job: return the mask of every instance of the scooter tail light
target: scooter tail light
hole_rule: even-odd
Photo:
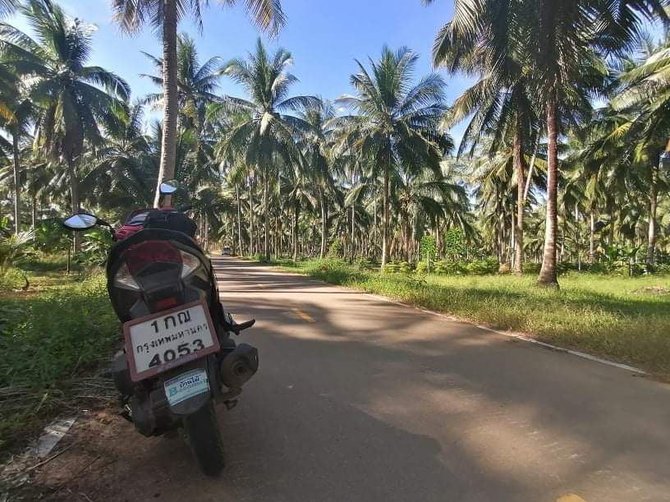
[[[127,251],[124,258],[129,270],[132,275],[136,275],[141,272],[146,267],[155,263],[170,263],[181,264],[182,258],[179,250],[169,242],[165,241],[157,241],[146,241],[134,246]]]
[[[185,278],[189,276],[197,270],[201,265],[200,260],[195,256],[187,252],[180,250],[182,265],[181,278]]]
[[[132,275],[128,267],[127,263],[123,263],[123,264],[116,273],[114,279],[114,285],[120,288],[125,289],[136,291],[140,291],[140,286]]]

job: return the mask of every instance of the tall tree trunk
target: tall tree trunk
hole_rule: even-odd
[[[375,194],[375,198],[373,204],[373,235],[374,233],[373,243],[370,251],[373,257],[376,255],[376,247],[378,244],[378,238],[379,234],[378,229],[378,217],[377,202],[377,198]]]
[[[249,178],[249,219],[250,223],[249,242],[249,253],[252,257],[255,253],[255,240],[254,217],[253,190],[253,178]]]
[[[80,204],[79,181],[77,175],[75,161],[69,158],[67,162],[68,166],[68,172],[70,180],[71,210],[73,215],[80,212]],[[79,253],[81,249],[81,232],[74,232],[73,240],[74,252]]]
[[[293,236],[293,261],[296,262],[298,258],[298,244],[299,238],[298,234],[300,206],[300,202],[296,200],[296,205],[294,213]]]
[[[497,234],[497,241],[498,250],[497,252],[499,265],[505,262],[505,248],[504,239],[505,241],[504,232],[504,227],[505,225],[503,213],[501,212],[498,219]]]
[[[37,197],[35,193],[36,192],[33,192],[32,197],[32,210],[31,229],[34,230],[36,226],[37,216]]]
[[[242,236],[241,232],[242,224],[241,205],[239,189],[239,184],[236,184],[235,190],[236,190],[237,214],[237,226],[238,240],[237,255],[243,255],[242,240]]]
[[[271,252],[274,256],[281,256],[280,243],[280,234],[281,230],[280,225],[280,221],[278,216],[275,216],[274,219],[273,238],[272,240],[273,244]]]
[[[558,287],[556,264],[557,211],[558,171],[558,125],[556,96],[552,93],[547,104],[548,157],[547,178],[547,194],[546,225],[543,260],[537,284],[548,286]]]
[[[525,172],[523,156],[523,141],[520,122],[517,118],[517,130],[514,140],[514,165],[517,181],[517,202],[516,225],[514,229],[514,244],[515,248],[514,265],[513,270],[515,274],[523,274],[524,227],[523,229],[524,220],[525,196],[525,184],[524,180]]]
[[[351,227],[350,231],[351,249],[351,260],[354,261],[356,252],[355,245],[355,203],[352,203],[351,212]]]
[[[14,196],[14,226],[15,232],[17,235],[20,231],[20,166],[18,136],[18,131],[14,131],[12,135],[13,165]]]
[[[615,242],[615,212],[616,214],[615,206],[615,202],[612,196],[608,205],[608,211],[610,215],[610,221],[608,231],[608,246],[614,246]]]
[[[382,240],[382,254],[381,269],[384,269],[387,262],[388,252],[388,243],[389,209],[390,198],[389,189],[390,166],[391,158],[389,151],[387,162],[384,168],[384,177],[383,184],[384,184],[383,205]]]
[[[531,159],[530,165],[528,169],[528,174],[526,178],[524,193],[524,201],[526,201],[528,197],[529,191],[531,187],[535,165],[536,163],[538,152],[540,144],[539,138],[536,142],[532,158]]]
[[[407,217],[407,227],[405,231],[405,244],[404,242],[405,254],[406,260],[404,261],[411,262],[412,261],[411,257],[412,249],[412,234],[413,236],[411,217]]]
[[[590,213],[589,232],[589,263],[592,265],[595,261],[595,215],[592,209]]]
[[[205,213],[203,219],[203,231],[205,247],[204,248],[206,252],[209,250],[209,224],[208,217],[207,213]]]
[[[653,269],[655,262],[656,232],[656,223],[658,199],[658,188],[657,184],[658,170],[657,166],[652,166],[651,171],[651,187],[650,191],[648,237],[646,263],[649,270]]]
[[[264,222],[264,247],[263,251],[265,261],[270,261],[269,244],[269,186],[269,180],[266,172],[263,177],[263,200]]]
[[[159,207],[161,197],[160,190],[161,181],[174,178],[176,165],[176,148],[179,106],[178,101],[177,74],[177,0],[160,0],[163,4],[162,30],[163,34],[163,67],[162,72],[164,92],[164,111],[163,116],[160,167],[154,203],[154,207]],[[165,205],[171,205],[171,196],[165,196]]]
[[[580,215],[579,210],[577,206],[575,206],[575,212],[574,217],[576,225],[576,258],[578,271],[581,271],[582,267],[581,256],[581,240],[582,238],[580,226]]]
[[[327,237],[327,208],[325,198],[323,194],[320,194],[321,216],[321,237],[320,258],[323,259],[326,253]]]
[[[516,214],[512,210],[512,227],[510,230],[510,260],[511,270],[516,271],[516,258],[517,260],[516,251]]]

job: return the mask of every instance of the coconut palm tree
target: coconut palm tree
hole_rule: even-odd
[[[320,210],[321,232],[320,258],[324,258],[327,250],[328,218],[328,199],[332,197],[335,191],[332,169],[333,165],[330,147],[334,130],[330,126],[335,115],[334,109],[331,103],[320,98],[317,103],[300,112],[299,116],[310,125],[310,129],[304,136],[300,145],[303,150],[305,163],[304,170],[307,174]]]
[[[119,208],[132,207],[139,204],[150,206],[153,202],[153,183],[157,174],[158,166],[149,139],[143,132],[144,110],[142,104],[136,103],[128,109],[119,107],[110,111],[117,116],[107,127],[104,144],[97,151],[91,161],[91,168],[82,179],[81,184],[83,191],[88,195],[91,202],[97,202],[102,208],[113,211]]]
[[[393,177],[391,181],[392,204],[395,208],[394,212],[398,218],[400,242],[400,246],[403,250],[405,259],[409,262],[415,261],[419,251],[419,242],[426,229],[437,229],[440,221],[449,221],[454,214],[462,214],[468,212],[470,204],[466,188],[441,174],[427,169],[417,172],[402,172]]]
[[[347,106],[356,114],[335,119],[338,126],[343,128],[345,140],[360,158],[365,158],[383,180],[382,267],[386,264],[389,253],[390,183],[392,171],[416,172],[426,168],[439,172],[441,159],[454,147],[451,138],[439,130],[439,122],[445,110],[444,99],[444,82],[437,74],[429,74],[414,85],[413,76],[418,56],[406,47],[394,52],[385,46],[378,61],[369,60],[369,69],[357,60],[359,71],[349,79],[357,94],[344,96],[337,101]]]
[[[24,138],[28,137],[29,133],[29,127],[34,116],[35,108],[31,100],[27,95],[24,88],[17,81],[16,85],[11,88],[4,94],[10,117],[0,120],[0,128],[6,130],[11,137],[11,144],[13,171],[14,225],[15,233],[19,234],[21,225],[20,197],[21,193],[21,144]]]
[[[492,32],[482,31],[476,36],[465,36],[467,30],[462,18],[456,18],[442,29],[436,40],[433,51],[434,66],[444,66],[452,73],[461,72],[477,75],[478,81],[456,100],[446,118],[449,126],[471,117],[458,150],[459,157],[469,147],[471,156],[484,137],[489,138],[491,158],[507,147],[505,143],[513,145],[516,197],[515,252],[513,262],[515,272],[519,274],[523,272],[523,247],[525,200],[526,152],[536,144],[540,126],[532,92],[532,80],[520,50],[517,46],[519,42],[512,30],[500,29]],[[495,17],[501,15],[496,9],[490,8],[480,13],[480,22],[495,26]]]
[[[651,48],[651,53],[622,73],[620,80],[622,90],[613,100],[613,107],[622,113],[629,115],[630,119],[627,124],[627,145],[636,144],[636,157],[641,160],[646,157],[647,165],[647,178],[649,202],[649,215],[647,253],[647,267],[652,268],[655,264],[655,255],[657,228],[657,218],[659,190],[667,190],[669,181],[661,168],[659,157],[666,148],[670,134],[670,41],[666,40],[659,48]]]
[[[36,40],[6,24],[0,25],[0,36],[4,40],[5,60],[19,74],[30,78],[30,86],[27,91],[29,98],[40,110],[36,123],[36,145],[55,162],[64,164],[69,178],[71,207],[74,213],[80,210],[80,195],[78,165],[87,143],[93,146],[103,142],[100,125],[113,118],[109,110],[122,105],[128,98],[130,90],[126,82],[114,74],[98,66],[86,66],[91,50],[93,28],[80,20],[68,18],[59,6],[44,0],[30,0],[21,9],[36,35]]]
[[[195,128],[198,132],[202,129],[205,119],[207,105],[220,99],[215,94],[220,76],[220,67],[223,61],[218,57],[213,57],[201,64],[194,40],[186,34],[178,35],[177,48],[177,77],[178,89],[179,121],[181,126],[187,128]],[[150,104],[157,104],[163,102],[164,94],[148,94],[143,101]],[[163,60],[147,53],[143,53],[152,61],[159,73],[163,66]],[[163,78],[159,75],[141,75],[152,80],[157,85],[163,88]]]
[[[592,0],[548,0],[541,2],[533,2],[535,9],[529,9],[528,25],[535,28],[535,35],[530,41],[529,47],[538,87],[545,104],[548,144],[547,218],[543,262],[538,282],[545,285],[558,285],[556,269],[557,197],[559,175],[558,138],[562,128],[573,116],[578,107],[588,108],[587,101],[604,90],[606,73],[600,59],[601,54],[615,54],[629,47],[640,34],[641,20],[658,18],[668,23],[664,0],[622,0],[607,2]]]
[[[298,138],[312,129],[307,121],[287,113],[318,105],[318,99],[311,96],[289,96],[290,86],[298,80],[286,70],[292,62],[291,54],[282,48],[272,55],[268,54],[262,42],[258,39],[255,52],[246,59],[233,59],[224,66],[223,73],[242,85],[249,98],[225,97],[223,104],[213,106],[213,113],[222,113],[243,118],[225,133],[217,152],[220,159],[244,159],[244,164],[253,168],[255,174],[260,175],[263,189],[264,237],[263,254],[269,260],[269,192],[271,179],[276,179],[280,167],[288,167],[303,162],[302,153],[298,146]]]
[[[201,10],[208,0],[113,0],[112,4],[117,20],[124,30],[130,33],[137,32],[144,24],[149,23],[162,34],[163,52],[162,80],[164,88],[164,102],[163,125],[164,133],[162,137],[160,168],[154,204],[158,205],[160,194],[158,187],[163,180],[173,178],[175,173],[179,108],[178,99],[177,28],[179,20],[189,10],[197,22],[201,23]],[[245,6],[254,22],[261,28],[275,33],[286,22],[279,0],[245,0]],[[237,0],[220,0],[225,5],[237,4]]]
[[[639,34],[642,19],[659,18],[667,22],[668,18],[663,8],[666,2],[662,0],[616,0],[608,2],[592,0],[520,0],[512,3],[507,0],[457,0],[453,25],[458,25],[458,30],[444,28],[438,37],[451,37],[448,45],[454,48],[452,59],[466,63],[472,53],[467,50],[483,38],[494,41],[502,34],[509,33],[509,39],[516,43],[495,45],[503,52],[496,52],[495,63],[504,62],[503,54],[510,51],[516,60],[527,66],[544,109],[546,119],[548,146],[547,216],[543,264],[538,280],[539,284],[557,286],[556,259],[558,168],[558,138],[570,123],[578,122],[590,108],[590,99],[604,90],[607,72],[600,56],[607,54],[616,54],[628,47]]]
[[[8,15],[14,12],[20,3],[20,0],[0,0],[0,18]]]

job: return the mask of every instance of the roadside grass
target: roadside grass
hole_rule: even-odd
[[[90,274],[78,273],[67,275],[57,267],[48,264],[36,267],[36,272],[29,271],[30,288],[26,291],[13,289],[6,281],[0,284],[0,400],[0,457],[22,445],[50,420],[62,413],[83,397],[94,399],[99,382],[91,378],[107,359],[118,337],[118,323],[107,298],[104,275],[98,271]]]
[[[338,260],[310,260],[296,263],[285,261],[274,263],[288,270],[299,272],[324,281],[382,295],[424,308],[449,314],[498,329],[525,333],[539,340],[566,348],[576,349],[617,361],[641,367],[664,380],[670,380],[670,276],[652,276],[631,278],[582,273],[570,273],[560,278],[561,290],[536,287],[536,276],[519,277],[508,275],[476,276],[456,276],[385,274],[360,268]]]

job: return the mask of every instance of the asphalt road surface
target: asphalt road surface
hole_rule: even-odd
[[[495,501],[606,502],[670,501],[670,387],[626,371],[534,345],[352,291],[226,258],[215,260],[223,302],[241,321],[255,316],[258,324],[240,338],[259,347],[261,370],[245,388],[239,405],[233,411],[218,410],[229,464],[220,479],[212,480],[200,476],[186,446],[179,440],[141,438],[130,425],[117,424],[115,433],[91,441],[107,445],[107,453],[118,460],[94,469],[100,477],[77,486],[70,493],[89,490],[89,500],[102,499],[114,489],[119,500],[222,501]]]

